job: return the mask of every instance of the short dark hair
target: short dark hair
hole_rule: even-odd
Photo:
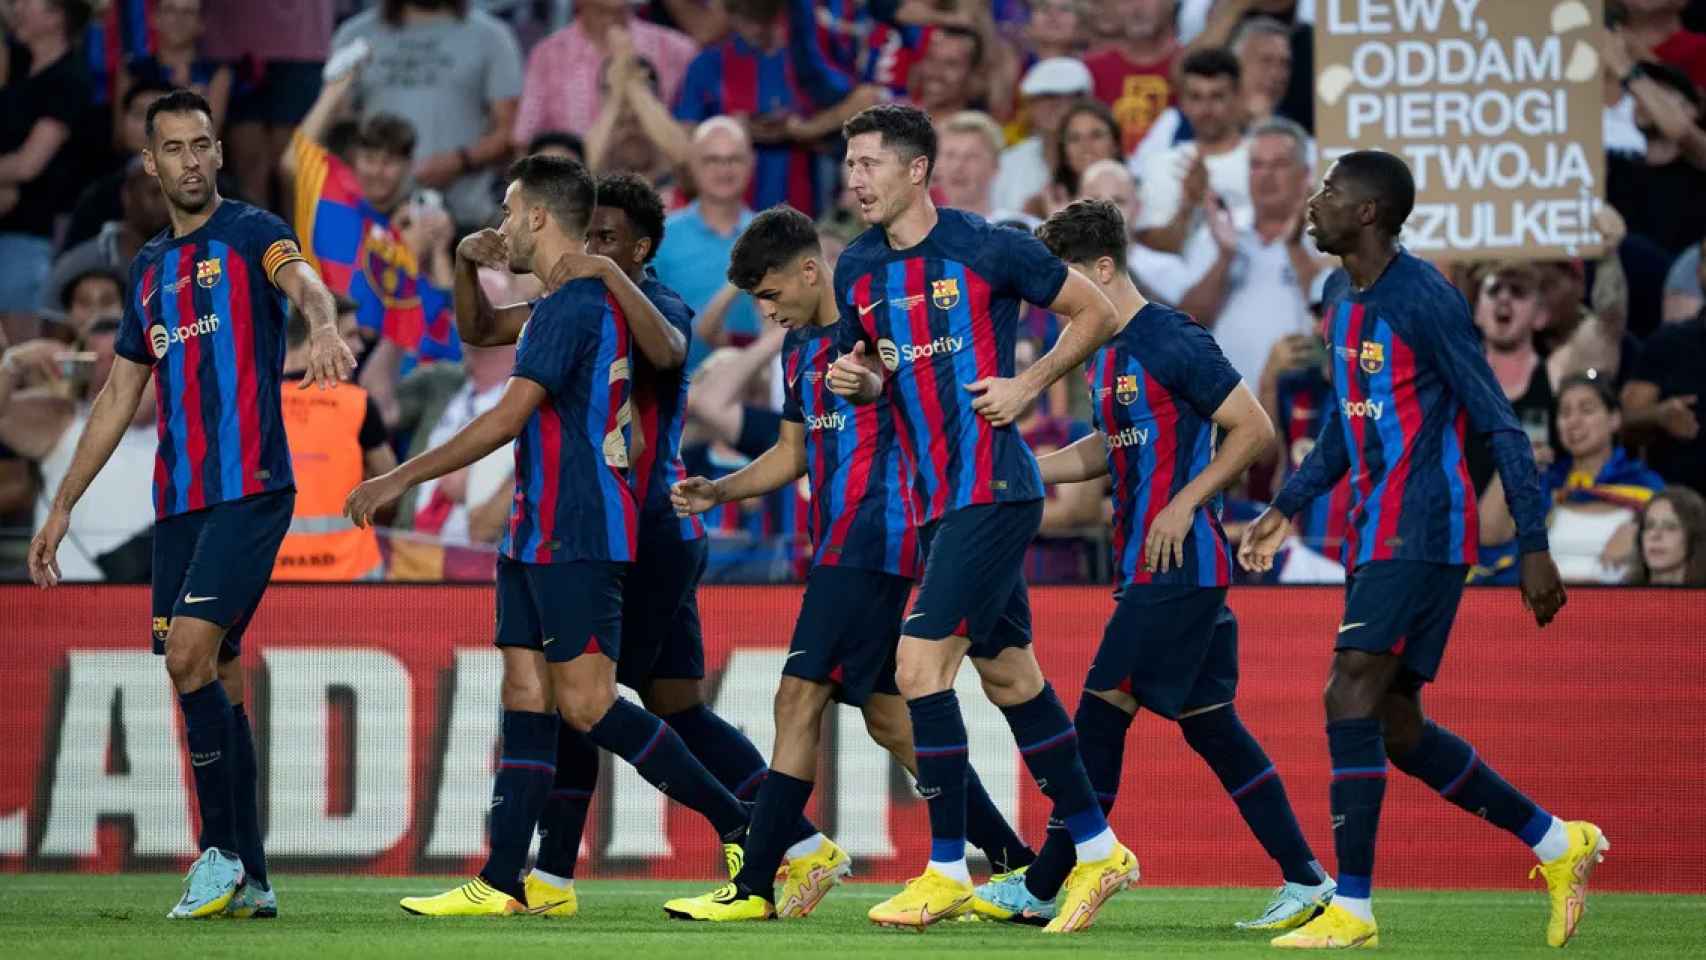
[[[1226,77],[1231,78],[1235,87],[1241,78],[1241,66],[1235,54],[1229,49],[1217,47],[1210,47],[1195,52],[1184,58],[1180,67],[1181,74],[1187,76],[1195,76],[1207,78]]]
[[[664,233],[665,214],[662,200],[655,188],[643,178],[630,172],[621,172],[600,177],[596,183],[596,206],[622,210],[637,233],[653,241],[645,259],[649,262],[656,254]]]
[[[528,143],[525,152],[528,156],[552,147],[561,147],[584,161],[586,151],[584,139],[573,132],[557,130],[548,130],[536,134]]]
[[[356,130],[354,143],[356,147],[382,152],[394,156],[407,158],[412,156],[415,150],[417,134],[412,122],[397,114],[388,112],[377,112],[365,118]]]
[[[1392,236],[1397,236],[1414,208],[1416,192],[1414,179],[1411,170],[1403,160],[1395,155],[1381,150],[1358,150],[1340,156],[1336,162],[1338,170],[1365,191],[1379,206],[1379,227]]]
[[[1620,411],[1619,400],[1608,378],[1594,371],[1571,374],[1563,378],[1554,394],[1554,411],[1560,406],[1563,398],[1568,391],[1579,387],[1589,389],[1597,396],[1608,411],[1615,413]]]
[[[1703,102],[1701,93],[1688,74],[1672,65],[1655,61],[1644,61],[1639,64],[1640,72],[1653,81],[1682,95],[1696,108],[1700,108]]]
[[[543,205],[568,233],[583,233],[595,202],[596,192],[593,178],[583,164],[571,158],[535,155],[516,160],[508,171],[507,180],[520,183],[522,192],[533,202]]]
[[[980,34],[968,27],[956,26],[938,26],[931,33],[932,40],[944,36],[949,36],[972,41],[973,50],[971,65],[974,69],[982,64],[984,56],[983,40]]]
[[[893,150],[908,164],[919,155],[927,158],[927,177],[933,170],[938,145],[936,131],[928,115],[916,107],[893,103],[883,103],[866,108],[845,122],[843,126],[843,136],[848,139],[867,133],[879,133],[882,146]]]
[[[155,135],[156,119],[160,114],[174,114],[199,112],[207,116],[211,126],[212,116],[211,106],[204,97],[190,89],[179,88],[170,92],[150,105],[145,118],[145,139],[152,143]]]
[[[803,254],[821,253],[821,244],[816,226],[808,216],[790,206],[778,205],[759,213],[737,239],[731,252],[727,278],[735,287],[749,292],[756,288],[766,274],[790,263]]]
[[[410,5],[409,0],[381,0],[381,19],[388,24],[397,25],[402,24],[404,8]],[[467,18],[469,7],[469,0],[452,0],[449,6],[457,19]]]
[[[1068,263],[1088,264],[1106,255],[1123,265],[1126,251],[1126,224],[1118,206],[1106,200],[1077,200],[1053,214],[1037,230],[1037,236],[1053,254]]]

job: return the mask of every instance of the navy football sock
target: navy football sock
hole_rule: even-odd
[[[263,843],[258,814],[258,766],[252,733],[243,706],[239,703],[232,706],[231,742],[234,762],[233,793],[237,849],[249,880],[264,889],[269,887]]]
[[[1280,865],[1285,881],[1312,886],[1321,882],[1325,875],[1305,840],[1278,773],[1267,754],[1246,728],[1230,702],[1225,706],[1178,720],[1180,728],[1189,746],[1211,767],[1265,851]]]
[[[1481,760],[1472,746],[1448,730],[1429,721],[1426,725],[1416,747],[1403,757],[1392,757],[1393,766],[1427,784],[1460,808],[1481,815],[1490,822],[1532,844],[1524,830],[1538,819],[1549,826],[1551,818],[1526,796],[1511,785]]]
[[[1386,760],[1379,721],[1371,717],[1329,722],[1327,729],[1332,766],[1330,804],[1335,830],[1335,846],[1338,870],[1338,895],[1367,900],[1371,895],[1375,842],[1387,775]]]
[[[236,774],[236,763],[230,748],[232,709],[223,686],[216,678],[197,690],[179,696],[201,819],[199,845],[202,850],[217,848],[233,854],[238,850],[233,782]]]
[[[1085,693],[1080,700],[1075,719],[1081,761],[1104,816],[1111,810],[1117,794],[1126,737],[1133,717],[1101,698]],[[1053,900],[1076,861],[1075,848],[1064,824],[1052,818],[1042,851],[1026,875],[1026,887],[1033,895],[1045,900]]]
[[[1043,793],[1053,801],[1054,815],[1061,820],[1075,844],[1102,834],[1107,828],[1105,816],[1097,800],[1079,753],[1079,746],[1073,724],[1050,685],[1045,684],[1041,692],[1028,702],[1002,708],[1029,771]]]
[[[490,885],[509,894],[522,903],[526,903],[521,874],[544,803],[554,777],[558,718],[555,713],[540,713],[505,709],[502,714],[500,756],[490,812],[490,850],[480,876]]]
[[[699,760],[719,782],[744,803],[750,804],[756,797],[769,771],[762,755],[741,731],[701,703],[687,709],[662,718],[681,738],[695,758]],[[817,827],[801,813],[786,833],[789,845],[817,833]]]
[[[907,701],[914,734],[918,773],[918,789],[927,801],[932,839],[930,860],[941,863],[952,863],[963,860],[966,835],[966,794],[968,763],[967,736],[955,691],[947,690]]]
[[[752,823],[745,842],[743,867],[734,879],[744,891],[774,902],[774,877],[792,840],[793,825],[803,818],[803,813],[814,787],[813,782],[773,771],[763,781],[758,790],[756,804],[752,813]]]
[[[565,723],[559,721],[555,773],[539,822],[540,841],[536,869],[567,879],[574,878],[581,843],[591,803],[596,791],[600,765],[598,749],[587,736]]]
[[[974,769],[968,765],[966,776],[966,840],[985,854],[995,873],[1004,873],[1027,866],[1036,859],[1036,855],[1021,839],[993,802]]]
[[[588,732],[589,738],[600,747],[626,760],[648,781],[669,797],[706,817],[724,842],[738,842],[748,825],[748,814],[743,804],[694,758],[678,734],[659,718],[625,699],[618,698],[607,712]]]

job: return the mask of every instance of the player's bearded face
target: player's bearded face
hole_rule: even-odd
[[[199,112],[157,114],[152,146],[144,154],[145,169],[157,178],[164,194],[175,208],[195,214],[204,209],[214,195],[214,178],[222,167],[222,148],[214,137],[210,118]]]
[[[883,224],[889,222],[912,204],[916,190],[921,189],[911,182],[910,167],[893,148],[883,147],[879,133],[867,133],[856,136],[849,142],[847,154],[848,184],[854,195],[861,220],[870,224]]]

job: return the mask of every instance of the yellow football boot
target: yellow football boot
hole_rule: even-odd
[[[868,910],[869,919],[881,926],[905,928],[920,930],[942,920],[955,917],[969,909],[974,890],[970,882],[962,883],[928,867],[923,874],[909,881],[899,893]]]
[[[1371,920],[1366,922],[1337,904],[1330,904],[1324,911],[1302,927],[1276,937],[1270,941],[1272,946],[1293,949],[1345,949],[1378,947],[1379,941],[1377,925]]]
[[[851,858],[844,850],[826,837],[814,853],[788,862],[782,870],[782,884],[775,910],[777,916],[787,919],[799,919],[809,915],[834,886],[851,874]]]
[[[693,897],[672,899],[664,903],[664,911],[670,918],[712,922],[732,922],[769,920],[775,917],[775,910],[769,902],[756,895],[743,895],[739,886],[731,881],[711,893]]]
[[[744,864],[744,849],[742,845],[737,843],[723,843],[723,850],[728,877],[732,880],[738,875]]]
[[[526,912],[531,915],[562,919],[573,918],[578,912],[578,901],[574,886],[557,886],[530,872],[524,883],[524,893],[527,901]]]
[[[1594,824],[1584,821],[1568,821],[1565,826],[1569,839],[1569,849],[1564,855],[1534,867],[1529,874],[1531,880],[1537,872],[1543,876],[1547,885],[1550,903],[1550,913],[1547,929],[1547,944],[1553,947],[1562,947],[1570,940],[1585,912],[1587,886],[1591,874],[1610,846],[1602,831]]]
[[[406,897],[399,902],[403,910],[416,915],[446,917],[504,916],[524,913],[526,908],[508,894],[493,887],[477,876],[463,885],[437,895],[422,897]]]
[[[1067,877],[1057,916],[1045,926],[1044,931],[1050,933],[1078,932],[1089,928],[1104,903],[1116,893],[1136,884],[1141,876],[1136,856],[1122,844],[1116,843],[1113,853],[1101,860],[1078,863]]]

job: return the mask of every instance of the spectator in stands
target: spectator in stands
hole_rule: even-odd
[[[72,133],[90,96],[73,41],[82,35],[91,14],[88,0],[20,0],[7,6],[0,31],[0,175],[0,281],[0,336],[13,343],[33,337],[37,330],[35,311],[41,306],[52,263],[55,220],[75,188],[77,169],[70,147]]]
[[[1237,59],[1227,50],[1209,49],[1190,54],[1181,65],[1180,112],[1195,132],[1193,140],[1152,155],[1133,171],[1141,186],[1143,209],[1137,236],[1147,247],[1166,252],[1181,252],[1193,227],[1197,224],[1203,198],[1210,189],[1223,201],[1237,229],[1251,227],[1249,143],[1243,134],[1238,96],[1241,69]]]
[[[658,77],[658,95],[664,104],[673,104],[689,64],[700,51],[693,38],[634,16],[629,0],[578,0],[574,6],[575,21],[536,44],[527,59],[524,88],[513,131],[516,144],[525,144],[543,130],[562,130],[586,137],[602,110],[605,93],[598,80],[609,61],[631,53],[651,64]]]
[[[1241,228],[1216,192],[1208,191],[1202,206],[1207,227],[1194,232],[1174,270],[1149,268],[1148,281],[1159,295],[1210,328],[1229,361],[1246,381],[1256,382],[1274,344],[1287,335],[1311,332],[1315,323],[1309,310],[1310,290],[1327,265],[1304,232],[1304,204],[1311,190],[1307,133],[1293,121],[1275,117],[1257,126],[1242,151],[1247,156],[1247,185],[1241,189],[1253,205],[1253,224]],[[1148,219],[1149,191],[1144,191],[1142,223]],[[1192,96],[1196,77],[1186,78],[1186,97]]]
[[[1044,188],[1025,202],[1023,212],[1041,221],[1068,204],[1079,194],[1081,176],[1095,162],[1120,157],[1119,136],[1120,129],[1111,111],[1098,100],[1080,99],[1070,106],[1063,116],[1056,137],[1059,148],[1051,180]]]
[[[1661,322],[1668,324],[1686,321],[1695,317],[1706,304],[1706,289],[1703,285],[1702,274],[1702,249],[1706,247],[1706,237],[1692,244],[1674,261],[1667,274],[1665,283]]]
[[[495,169],[509,160],[516,106],[522,91],[521,55],[510,27],[483,11],[469,9],[468,0],[381,0],[379,7],[356,15],[339,28],[333,38],[334,51],[363,39],[371,49],[367,62],[356,75],[355,95],[363,115],[393,113],[411,122],[417,137],[413,178],[420,185],[444,191],[444,205],[461,227],[483,227],[496,211],[491,199]]]
[[[780,372],[779,355],[786,331],[773,323],[746,347],[721,349],[719,362],[695,373],[688,395],[683,444],[714,449],[720,444],[744,458],[756,458],[773,445],[780,431],[780,402],[771,393]],[[689,463],[688,473],[702,472]]]
[[[1639,342],[1626,330],[1628,292],[1619,256],[1609,255],[1597,262],[1592,293],[1587,290],[1586,264],[1578,260],[1541,261],[1534,264],[1545,315],[1535,332],[1536,347],[1546,358],[1547,372],[1554,386],[1570,375],[1592,371],[1617,389],[1634,366],[1640,350]],[[1604,207],[1600,212],[1601,233],[1607,236],[1610,249],[1615,250],[1621,229],[1615,209]]]
[[[309,0],[237,2],[219,0],[205,7],[205,54],[211,59],[239,65],[223,142],[229,154],[227,159],[242,187],[237,195],[267,206],[273,194],[273,174],[291,136],[321,91],[323,63],[331,49],[335,0]]]
[[[587,164],[594,173],[617,172],[636,172],[661,189],[672,180],[686,136],[659,98],[658,77],[651,64],[635,55],[621,53],[620,31],[612,31],[612,57],[599,79],[603,98],[600,112],[585,140]]]
[[[169,89],[151,81],[135,83],[124,96],[120,134],[115,146],[124,159],[118,166],[82,188],[71,211],[71,218],[61,242],[61,249],[70,249],[94,237],[109,222],[121,219],[123,211],[122,196],[125,184],[132,174],[131,164],[140,161],[140,155],[146,144],[145,121],[147,110],[154,102],[167,94]],[[221,196],[237,196],[236,183],[223,169],[216,174]]]
[[[1274,114],[1292,119],[1306,130],[1313,130],[1314,93],[1312,4],[1306,0],[1182,0],[1180,15],[1181,40],[1188,44],[1186,55],[1199,49],[1234,46],[1241,29],[1253,20],[1275,20],[1285,29],[1289,43],[1287,81],[1282,96],[1271,109]]]
[[[1558,387],[1556,405],[1557,422],[1563,454],[1541,474],[1542,493],[1552,506],[1548,519],[1548,536],[1564,580],[1578,583],[1615,583],[1623,581],[1635,547],[1636,511],[1665,485],[1661,477],[1615,442],[1621,424],[1616,397],[1603,379],[1578,374],[1567,379]],[[1500,477],[1494,477],[1479,510],[1481,556],[1475,578],[1493,583],[1515,578],[1515,528]]]
[[[1535,451],[1537,463],[1544,469],[1554,458],[1549,433],[1554,408],[1553,385],[1545,360],[1536,349],[1535,332],[1547,321],[1546,306],[1541,299],[1539,271],[1532,265],[1511,261],[1488,268],[1481,280],[1477,296],[1473,298],[1475,323],[1481,332],[1486,359],[1524,429],[1528,432]],[[1472,483],[1478,492],[1485,489],[1495,470],[1488,444],[1476,437],[1465,451]]]
[[[1682,14],[1688,4],[1687,0],[1620,0],[1624,18],[1619,30],[1630,46],[1642,52],[1645,56],[1677,68],[1697,86],[1706,87],[1706,35],[1685,29]]]
[[[1655,494],[1642,510],[1639,517],[1635,551],[1628,581],[1631,585],[1706,587],[1706,500],[1698,493],[1685,487],[1671,485]]]
[[[994,223],[1026,219],[1019,211],[995,209],[993,187],[1003,141],[1000,128],[990,116],[979,111],[963,111],[938,124],[939,142],[933,182],[940,187],[946,205],[975,213]]]
[[[64,271],[62,284],[56,286],[62,307],[58,314],[58,329],[49,332],[57,337],[62,334],[75,341],[78,331],[87,330],[97,319],[123,314],[127,271],[102,263],[87,263]],[[56,265],[56,281],[62,274]],[[44,311],[44,315],[53,316],[53,311]]]
[[[1110,106],[1122,132],[1121,155],[1128,155],[1135,150],[1151,125],[1174,99],[1173,76],[1181,50],[1176,34],[1174,0],[1097,0],[1090,22],[1102,44],[1099,48],[1094,44],[1083,60],[1093,77],[1095,97]]]
[[[1700,91],[1681,71],[1666,65],[1647,62],[1631,68],[1637,75],[1629,84],[1635,99],[1636,124],[1648,141],[1645,155],[1611,152],[1606,159],[1606,198],[1624,217],[1630,234],[1650,238],[1674,257],[1706,235],[1706,133],[1699,129],[1702,101]]]
[[[1030,0],[1029,15],[1023,33],[1023,49],[1034,63],[1054,58],[1069,58],[1076,62],[1083,52],[1086,37],[1086,0]],[[1031,96],[1021,86],[1021,96]]]
[[[1020,209],[1029,198],[1047,187],[1059,152],[1058,133],[1065,113],[1076,99],[1089,96],[1092,88],[1092,77],[1079,59],[1068,57],[1054,57],[1038,61],[1027,70],[1020,85],[1024,120],[1029,136],[1003,151],[994,188],[993,205],[1003,209]]]
[[[1665,325],[1645,343],[1636,364],[1623,389],[1624,423],[1634,441],[1644,443],[1648,461],[1668,483],[1686,485],[1698,491],[1706,490],[1706,437],[1702,436],[1696,403],[1706,391],[1706,312],[1684,322]]]
[[[1125,164],[1118,160],[1100,160],[1085,170],[1076,199],[1107,200],[1119,207],[1128,229],[1127,266],[1147,299],[1160,299],[1146,278],[1152,273],[1163,274],[1180,269],[1180,258],[1171,254],[1160,254],[1136,242],[1132,229],[1140,212],[1140,199],[1136,182]]]
[[[986,52],[983,37],[968,27],[938,27],[931,32],[922,57],[909,74],[909,98],[935,120],[939,121],[973,107],[979,85],[977,79],[978,71],[985,66]]]
[[[673,288],[698,315],[690,367],[703,358],[708,348],[726,342],[729,335],[751,338],[759,333],[759,321],[750,297],[732,287],[724,279],[734,241],[755,215],[744,203],[753,170],[753,153],[745,132],[739,123],[729,117],[713,117],[695,128],[689,155],[689,172],[699,192],[695,201],[668,218],[664,237],[653,265],[661,281]]]
[[[206,57],[200,48],[204,30],[201,0],[157,0],[149,19],[155,40],[154,54],[131,58],[116,76],[113,98],[113,132],[115,141],[123,141],[126,118],[125,99],[130,89],[139,83],[160,86],[170,89],[189,88],[202,96],[212,108],[212,119],[215,132],[223,129],[233,85],[233,70],[231,65]]]
[[[70,293],[76,280],[92,271],[100,271],[123,278],[127,277],[131,261],[142,246],[169,225],[169,215],[165,198],[156,181],[145,172],[141,157],[133,157],[126,165],[120,196],[121,217],[102,225],[98,233],[64,252],[55,262],[47,291],[48,304],[68,311],[72,309]],[[73,324],[74,328],[82,330],[82,324]]]

